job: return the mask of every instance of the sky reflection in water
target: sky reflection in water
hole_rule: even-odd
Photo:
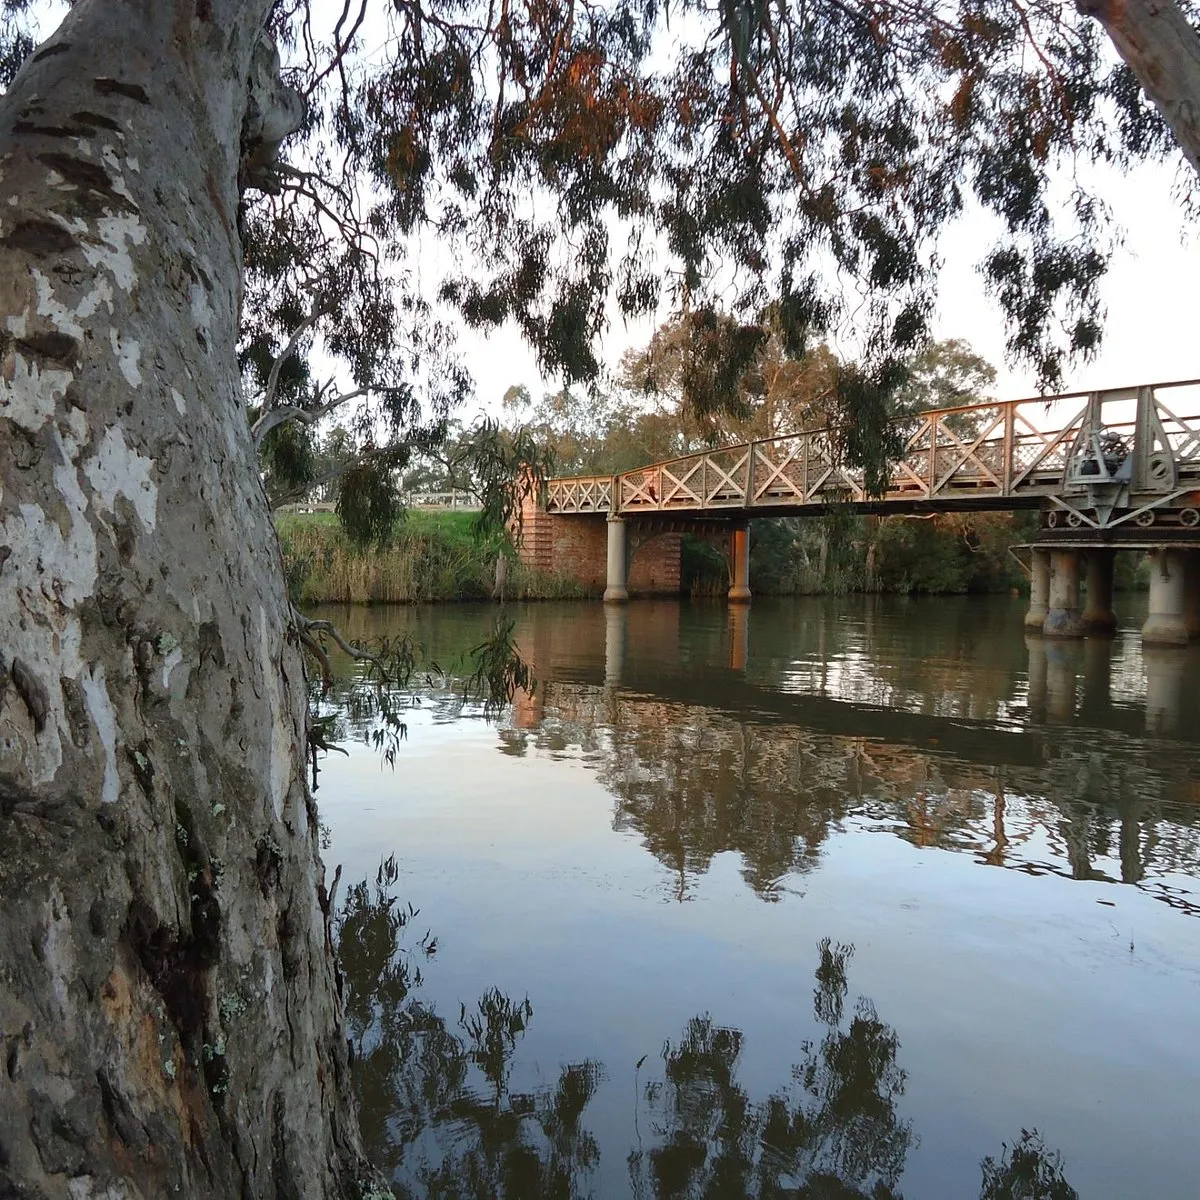
[[[494,726],[434,695],[411,711],[394,773],[361,740],[369,721],[348,721],[350,756],[324,759],[318,796],[333,839],[326,859],[371,886],[351,892],[344,943],[365,1120],[375,1153],[414,1196],[1068,1196],[1057,1166],[1083,1198],[1197,1195],[1192,1149],[1200,1059],[1191,1030],[1200,1007],[1199,654],[1142,655],[1135,634],[1072,646],[1025,642],[1017,602],[970,599],[901,602],[847,598],[755,604],[749,614],[678,604],[532,606],[518,610],[517,638],[541,685]],[[486,608],[337,613],[352,634],[407,630],[447,667],[477,643],[494,615]],[[1042,1190],[1005,1191],[1004,1173],[1042,1173]],[[375,880],[381,858],[395,854],[396,876]]]

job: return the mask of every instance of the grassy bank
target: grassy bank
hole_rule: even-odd
[[[332,513],[280,514],[276,518],[291,595],[301,605],[348,603],[412,603],[479,600],[492,597],[498,555],[505,551],[502,538],[475,540],[471,530],[473,514],[459,511],[410,511],[398,525],[385,548],[356,548],[346,537]],[[584,595],[582,588],[568,579],[533,572],[514,560],[509,561],[504,591],[507,599],[544,599],[572,598]]]

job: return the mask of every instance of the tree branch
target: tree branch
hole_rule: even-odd
[[[1192,168],[1200,175],[1200,35],[1177,4],[1169,0],[1159,3],[1119,3],[1115,0],[1076,0],[1077,11],[1098,21],[1108,34],[1117,52],[1136,77],[1170,128]]]
[[[332,400],[314,409],[306,409],[294,406],[282,406],[265,410],[252,427],[252,435],[256,450],[260,449],[265,438],[275,428],[292,420],[310,427],[344,404],[369,394],[369,389],[363,388],[336,397]]]
[[[293,333],[284,349],[274,361],[267,381],[262,408],[265,415],[274,405],[282,366],[295,352],[300,341],[330,310],[324,306],[320,306],[303,320]]]
[[[332,622],[327,620],[313,619],[306,617],[293,607],[292,616],[301,640],[311,648],[315,634],[324,634],[330,637],[343,652],[357,661],[367,661],[386,674],[386,665],[380,656],[356,646],[348,641]],[[323,650],[317,650],[316,655],[327,678],[331,678],[328,659]]]
[[[348,462],[344,463],[324,474],[291,489],[270,500],[270,507],[273,511],[285,505],[302,499],[315,489],[327,486],[351,471],[370,464],[395,452],[395,446],[388,446],[361,453]]]

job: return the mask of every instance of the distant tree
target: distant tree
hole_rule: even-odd
[[[619,383],[631,394],[654,398],[675,414],[683,429],[702,442],[734,442],[835,425],[844,414],[838,412],[840,363],[823,343],[798,357],[789,354],[778,326],[742,326],[732,316],[711,316],[670,319],[657,329],[646,346],[623,354],[618,374]]]
[[[907,362],[907,377],[898,397],[900,407],[909,406],[919,411],[983,403],[992,399],[997,377],[996,367],[975,352],[966,340],[948,339],[931,343]]]

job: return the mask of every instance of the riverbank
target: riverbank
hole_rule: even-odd
[[[474,539],[471,528],[474,516],[471,512],[413,510],[399,523],[386,547],[357,547],[346,537],[333,513],[278,514],[276,518],[290,593],[294,601],[304,606],[324,604],[408,604],[490,599],[497,583],[497,557],[507,552],[502,538]],[[510,558],[504,572],[503,592],[506,599],[568,599],[584,597],[584,588],[562,576],[537,572]]]
[[[751,539],[750,586],[755,595],[838,595],[850,593],[921,594],[1004,593],[1027,590],[1027,575],[1008,547],[1028,541],[1036,525],[1031,514],[979,514],[928,519],[886,519],[835,514],[819,518],[755,521]],[[306,607],[323,604],[407,604],[485,600],[494,596],[498,557],[505,556],[503,593],[507,600],[582,599],[588,591],[567,576],[534,571],[518,561],[499,535],[477,541],[472,532],[474,513],[449,510],[410,510],[399,524],[386,547],[356,547],[343,533],[333,513],[285,513],[276,517],[292,600]],[[713,545],[687,538],[683,548],[682,581],[684,594],[720,596],[728,589],[728,569],[722,553]],[[1131,555],[1118,556],[1118,591],[1146,587],[1146,569]]]

